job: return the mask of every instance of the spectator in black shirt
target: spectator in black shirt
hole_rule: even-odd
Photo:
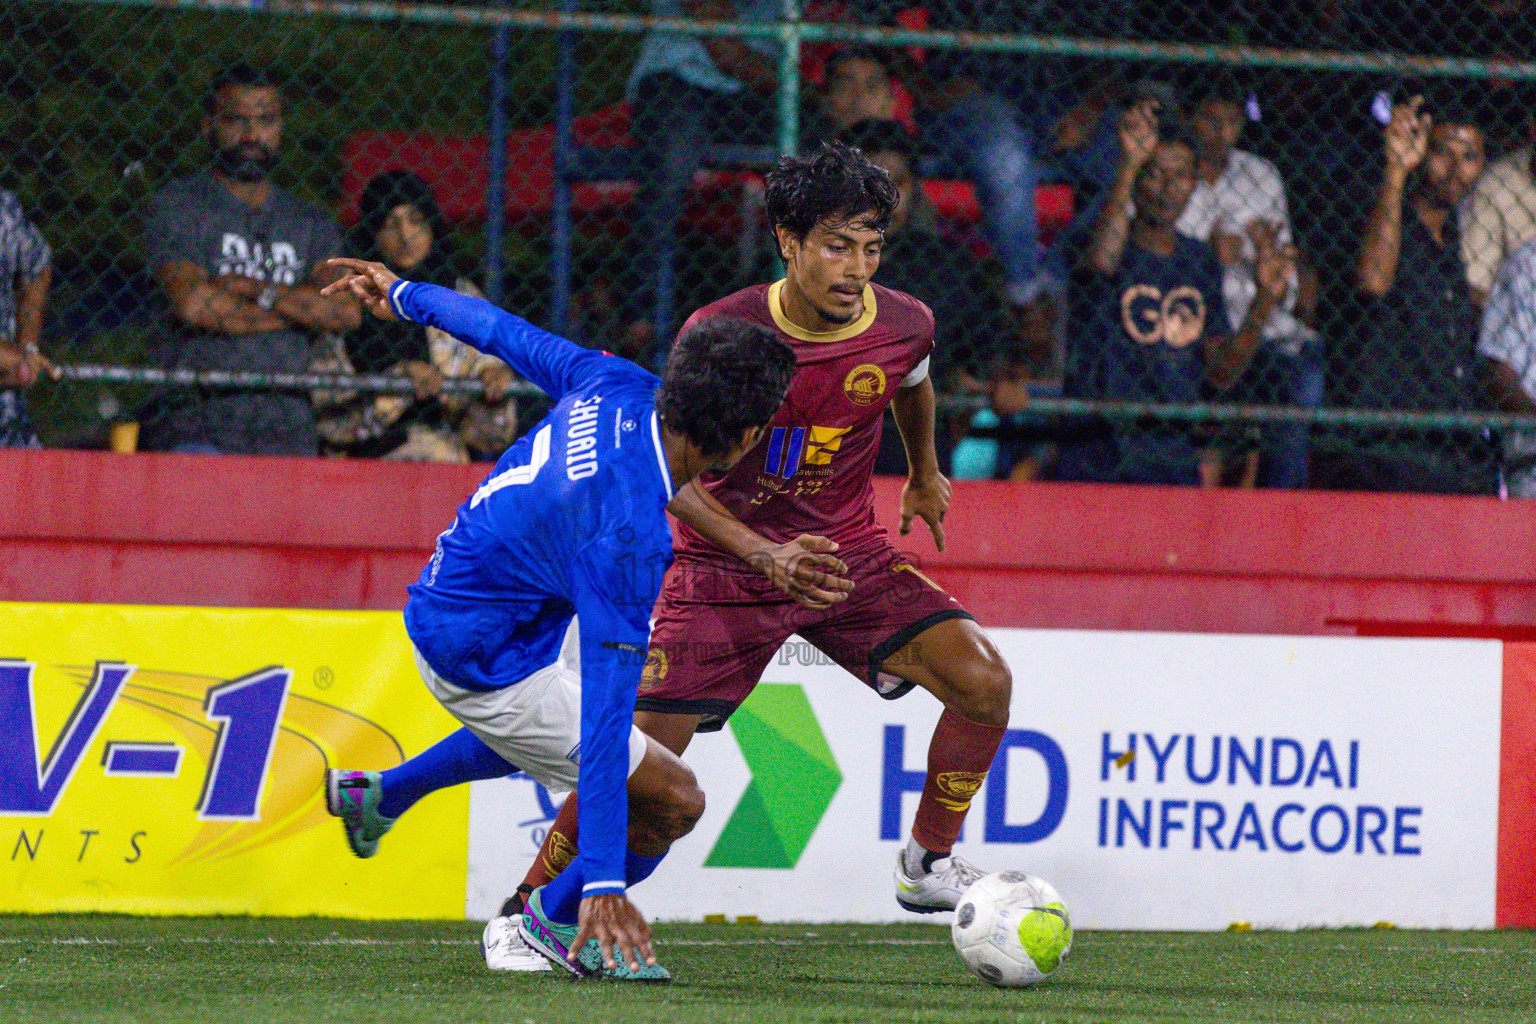
[[[1478,322],[1462,262],[1457,209],[1479,176],[1484,166],[1484,135],[1471,118],[1443,99],[1430,108],[1422,95],[1394,107],[1385,130],[1382,181],[1364,233],[1356,267],[1357,287],[1364,301],[1361,348],[1350,391],[1361,405],[1389,410],[1462,411],[1477,409],[1483,398],[1475,345]],[[1372,490],[1417,490],[1444,493],[1490,493],[1496,485],[1493,451],[1485,439],[1466,433],[1400,433],[1382,438],[1380,450],[1354,452],[1339,458],[1325,482],[1333,486]]]
[[[1076,279],[1088,320],[1074,325],[1069,390],[1070,397],[1188,404],[1226,393],[1245,371],[1262,340],[1262,332],[1294,272],[1294,252],[1258,244],[1254,270],[1258,291],[1240,325],[1228,322],[1220,262],[1210,244],[1179,233],[1176,228],[1196,186],[1196,145],[1173,113],[1147,98],[1122,115],[1119,133],[1122,158]],[[1058,479],[1079,481],[1201,484],[1197,443],[1188,431],[1167,425],[1119,426],[1063,446],[1056,472]]]

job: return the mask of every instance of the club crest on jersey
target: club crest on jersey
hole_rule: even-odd
[[[669,663],[665,652],[657,647],[651,647],[648,652],[639,689],[643,691],[653,688],[666,679],[669,669]]]
[[[850,401],[859,406],[870,406],[883,395],[887,386],[887,379],[883,370],[877,365],[865,363],[855,367],[846,375],[843,386],[845,394]]]
[[[804,465],[828,465],[840,447],[843,438],[851,428],[814,426],[810,427],[774,427],[770,435],[764,472],[789,479]]]

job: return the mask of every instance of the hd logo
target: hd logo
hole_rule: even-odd
[[[788,479],[796,474],[802,466],[822,466],[831,464],[833,455],[840,449],[841,441],[851,428],[839,427],[811,426],[813,427],[774,427],[771,432],[765,466],[766,473]]]

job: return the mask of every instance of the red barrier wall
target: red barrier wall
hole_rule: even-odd
[[[1501,736],[1501,757],[1497,865],[1496,922],[1499,927],[1536,928],[1536,643],[1505,643],[1504,648],[1504,679]]]
[[[1016,626],[1298,633],[1350,632],[1496,636],[1536,640],[1536,503],[1422,496],[1198,491],[1172,488],[960,483],[947,521],[948,551],[937,554],[920,521],[912,537],[896,538],[985,623]],[[21,600],[253,606],[399,608],[441,530],[487,469],[357,461],[6,451],[0,458],[0,599]],[[900,481],[880,479],[876,494],[882,521],[895,524]]]

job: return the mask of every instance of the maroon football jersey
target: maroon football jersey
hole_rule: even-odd
[[[931,309],[910,295],[872,284],[864,289],[864,315],[843,329],[819,334],[803,330],[787,320],[781,302],[783,282],[746,288],[696,311],[683,329],[717,316],[746,319],[771,329],[796,352],[798,368],[787,396],[758,445],[727,474],[705,474],[700,481],[710,494],[753,530],[776,543],[804,534],[823,535],[845,547],[885,533],[875,522],[871,479],[882,431],[883,414],[900,384],[932,350],[935,326]],[[726,568],[740,568],[739,563],[680,523],[678,558],[717,562]]]

